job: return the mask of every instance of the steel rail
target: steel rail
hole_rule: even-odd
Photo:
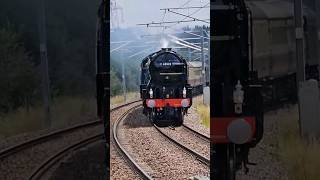
[[[29,180],[33,180],[40,179],[43,174],[45,174],[46,171],[53,166],[67,154],[72,151],[74,151],[81,148],[98,141],[103,140],[104,134],[103,132],[97,134],[84,139],[79,141],[78,142],[67,147],[57,153],[56,153],[48,158],[35,169],[27,179]],[[111,111],[115,111],[116,110],[132,104],[140,101],[138,100],[136,101],[130,102],[116,107],[112,109],[111,110]]]
[[[27,179],[29,180],[33,180],[40,179],[42,175],[44,175],[47,170],[53,166],[60,160],[65,157],[65,155],[73,151],[77,150],[90,144],[94,143],[98,141],[103,140],[104,135],[103,133],[99,133],[95,135],[88,138],[83,139],[78,142],[67,147],[57,153],[53,155],[48,158],[35,169]]]
[[[188,131],[194,134],[198,137],[204,140],[205,141],[210,142],[210,137],[198,132],[199,131],[197,131],[193,129],[188,126],[187,126],[184,124],[181,126]]]
[[[162,135],[170,141],[174,143],[176,145],[181,148],[185,151],[191,155],[195,157],[201,162],[208,166],[210,166],[210,159],[207,158],[197,152],[196,152],[191,149],[190,149],[177,141],[173,139],[165,133],[162,131],[161,130],[158,126],[154,125],[152,126],[155,127],[161,135]]]
[[[130,113],[135,109],[138,107],[141,107],[141,104],[140,104],[131,108],[120,116],[114,123],[113,126],[112,136],[116,146],[122,153],[124,158],[126,158],[128,163],[130,163],[131,167],[133,167],[140,175],[143,179],[145,179],[149,180],[153,179],[146,171],[145,172],[134,159],[125,149],[121,144],[119,139],[118,138],[118,129],[119,125],[127,116]]]
[[[7,157],[18,152],[23,150],[36,144],[38,144],[46,141],[52,138],[60,135],[63,134],[71,132],[84,128],[98,125],[102,124],[102,121],[100,120],[97,120],[89,122],[79,124],[74,126],[63,129],[58,130],[39,136],[31,139],[14,145],[6,148],[0,151],[0,159],[6,158]],[[132,104],[138,102],[142,100],[136,100],[116,107],[111,109],[111,111],[114,111],[121,108]]]
[[[161,130],[158,126],[154,125],[154,128],[162,135],[167,139],[172,142],[173,142],[174,145],[176,145],[181,148],[188,153],[193,156],[201,162],[208,166],[210,166],[210,160],[197,152],[194,151],[183,145],[169,136]]]

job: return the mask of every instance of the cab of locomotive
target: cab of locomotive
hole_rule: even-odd
[[[149,83],[150,79],[149,67],[150,61],[150,56],[147,56],[147,57],[143,59],[140,67],[140,93],[141,99],[143,99],[147,98],[147,84]]]

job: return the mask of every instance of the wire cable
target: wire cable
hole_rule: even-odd
[[[189,15],[190,16],[194,15],[195,14],[201,10],[206,7],[210,4],[210,2],[205,5],[201,7]],[[167,29],[172,28],[172,27],[177,25],[178,24],[180,23],[177,23],[172,25],[168,27],[167,28]],[[180,20],[182,21],[186,19],[188,18],[186,17],[182,19]]]

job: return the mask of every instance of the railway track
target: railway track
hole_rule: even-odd
[[[101,120],[97,120],[93,121],[80,124],[67,128],[61,130],[57,130],[31,139],[9,147],[0,151],[0,161],[6,163],[1,163],[0,168],[2,170],[0,174],[6,179],[26,179],[37,179],[41,176],[67,154],[72,151],[79,149],[92,143],[103,140],[103,124]],[[140,101],[138,100],[115,107],[110,111],[112,112]],[[22,168],[15,163],[20,160],[24,167]],[[47,148],[51,150],[42,150]],[[62,145],[59,145],[59,140]],[[13,170],[16,172],[9,172]],[[58,144],[56,148],[55,144]]]
[[[199,137],[208,142],[210,142],[210,137],[198,132],[198,131],[195,130],[184,124],[181,126],[188,131],[189,131]]]
[[[42,142],[44,142],[56,137],[57,136],[62,135],[66,133],[69,133],[73,131],[78,130],[85,128],[102,124],[102,121],[100,120],[94,120],[96,121],[88,122],[80,124],[70,127],[60,130],[54,131],[44,135],[39,136],[18,144],[11,146],[0,151],[0,160],[25,149],[29,147],[33,146]],[[139,100],[135,101],[132,101],[132,102],[121,105],[118,106],[112,109],[111,108],[111,112],[119,109],[129,105],[141,101]]]
[[[179,141],[170,136],[169,133],[164,132],[162,129],[155,125],[154,124],[154,128],[163,136],[171,142],[188,153],[193,156],[197,159],[203,163],[208,166],[210,166],[210,159],[201,153],[196,151],[184,144],[179,142]],[[188,126],[182,126],[182,127],[196,136],[197,136],[203,140],[209,143],[210,139],[207,137],[192,129],[187,127]]]
[[[178,141],[168,140],[168,138],[160,135],[156,129],[142,113],[140,109],[141,105],[137,105],[125,113],[116,121],[114,123],[112,131],[112,135],[117,147],[125,159],[139,176],[141,179],[159,179],[166,178],[173,179],[178,178],[178,179],[190,177],[199,174],[205,175],[207,171],[204,170],[209,168],[210,162],[209,158],[201,154],[194,151],[190,147],[184,146]],[[200,134],[192,134],[200,141],[204,141],[208,143],[207,149],[209,153],[209,143],[207,137],[203,136],[202,138]],[[182,128],[190,134],[193,131]],[[160,161],[159,157],[167,157],[162,159]],[[184,173],[188,168],[190,172]],[[169,168],[172,172],[168,172]]]
[[[125,119],[127,115],[133,111],[135,109],[142,106],[140,104],[131,108],[120,116],[114,123],[113,126],[112,133],[112,137],[115,145],[122,154],[123,156],[133,169],[139,174],[142,179],[146,179],[149,180],[154,179],[135,161],[134,158],[126,151],[125,147],[121,144],[119,137],[118,139],[118,132],[119,124]]]
[[[46,173],[61,161],[61,159],[71,152],[79,149],[95,142],[103,140],[103,131],[100,132],[92,133],[82,138],[74,140],[70,143],[63,145],[56,150],[47,154],[39,160],[30,164],[31,165],[22,163],[22,164],[29,167],[27,171],[19,172],[22,176],[14,176],[14,179],[24,177],[23,179],[40,179],[46,175]],[[25,151],[28,151],[31,149],[37,148],[44,144],[44,146],[48,146],[48,143],[52,141],[56,142],[57,141],[65,142],[67,140],[60,138],[68,136],[71,134],[75,134],[74,137],[79,132],[89,128],[95,128],[103,125],[102,121],[98,120],[90,122],[81,124],[68,128],[52,132],[26,141],[7,148],[0,151],[0,160],[2,161],[6,160],[8,163],[18,159],[20,159],[16,157],[23,156],[28,156],[31,152],[27,152],[26,155],[23,155]],[[131,169],[135,171],[141,179],[152,179],[152,177],[138,165],[121,144],[117,136],[117,129],[121,121],[125,119],[127,115],[135,109],[141,106],[141,104],[135,105],[133,104],[141,101],[137,100],[114,108],[110,111],[113,112],[127,106],[134,105],[119,116],[113,126],[113,138],[114,142],[113,145],[117,146],[118,151],[121,151],[122,154],[122,158],[125,158]],[[181,146],[180,148],[184,149],[201,161],[207,165],[209,165],[209,159],[202,156],[200,154],[196,155],[196,153],[191,150],[187,150]],[[207,137],[198,133],[197,136],[203,139],[207,139]],[[4,179],[13,179],[10,175],[6,174]],[[196,132],[186,126],[184,128],[191,132],[196,133]],[[10,157],[15,157],[11,161]],[[33,153],[31,156],[36,156]],[[27,160],[24,162],[28,162]]]
[[[27,179],[29,180],[33,180],[40,179],[48,170],[49,169],[53,167],[58,161],[62,159],[71,152],[77,150],[90,144],[94,143],[98,141],[103,141],[103,133],[99,133],[99,134],[94,135],[80,141],[65,148],[46,159],[46,160],[35,169]]]

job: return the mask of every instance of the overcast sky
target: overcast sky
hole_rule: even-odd
[[[190,20],[190,18],[184,19],[185,17],[171,13],[166,12],[159,10],[162,8],[166,8],[187,7],[194,6],[198,7],[209,6],[209,0],[116,0],[117,4],[123,8],[123,13],[124,17],[123,18],[122,27],[138,27],[137,24],[142,23],[158,22],[165,21]],[[188,15],[194,13],[194,14],[190,16],[204,20],[210,18],[210,12],[209,8],[204,8],[200,9],[193,9],[175,10],[176,12]],[[204,24],[205,25],[210,25],[205,23],[199,22],[193,22],[189,23],[185,23],[177,24],[170,29],[172,29],[180,27],[190,25],[188,26],[200,25]],[[146,28],[146,30],[157,31],[162,31],[162,28]],[[195,13],[195,11],[199,11]],[[170,26],[171,24],[167,24]]]

